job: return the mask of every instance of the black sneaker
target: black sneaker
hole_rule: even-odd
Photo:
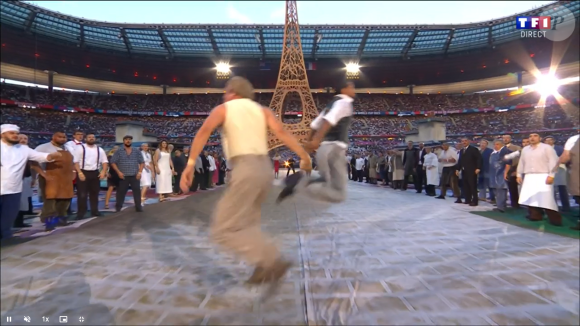
[[[303,177],[303,173],[299,172],[292,175],[288,177],[284,180],[284,182],[286,186],[285,187],[279,195],[276,201],[278,204],[280,203],[285,199],[293,194],[295,188]]]

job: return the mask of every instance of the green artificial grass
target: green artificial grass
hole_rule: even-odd
[[[545,215],[543,221],[535,222],[526,219],[526,210],[524,209],[515,210],[507,207],[506,213],[502,213],[493,211],[472,211],[470,213],[513,225],[541,232],[545,232],[573,238],[580,239],[580,231],[571,229],[570,227],[578,225],[578,219],[579,213],[578,208],[573,208],[571,212],[562,213],[562,218],[563,226],[559,227],[551,225]]]

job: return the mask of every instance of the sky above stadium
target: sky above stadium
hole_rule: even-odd
[[[298,1],[299,18],[300,24],[459,24],[484,21],[503,17],[526,11],[554,1],[387,1]],[[210,23],[223,24],[284,24],[285,1],[120,1],[26,1],[38,6],[61,13],[93,20],[122,23],[206,24]]]

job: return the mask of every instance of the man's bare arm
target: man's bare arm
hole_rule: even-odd
[[[568,150],[564,150],[562,154],[559,159],[559,164],[567,164],[570,160],[570,151]]]
[[[280,122],[274,115],[270,109],[264,108],[264,113],[266,117],[266,121],[268,126],[277,137],[291,150],[300,156],[301,159],[306,160],[311,160],[309,155],[300,144],[296,138],[285,130]]]

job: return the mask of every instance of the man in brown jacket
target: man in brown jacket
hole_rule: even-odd
[[[75,156],[67,150],[64,145],[68,139],[64,132],[59,131],[54,133],[51,142],[39,145],[35,150],[39,152],[48,153],[53,153],[58,152],[62,154],[62,160],[50,163],[45,163],[41,166],[34,164],[32,169],[43,169],[41,174],[47,177],[39,177],[39,186],[41,190],[43,198],[43,207],[40,216],[41,221],[45,223],[47,231],[53,230],[56,226],[66,226],[68,217],[67,210],[74,195],[73,185],[71,181],[75,179],[74,163],[77,163]],[[83,175],[80,180],[83,180]]]

